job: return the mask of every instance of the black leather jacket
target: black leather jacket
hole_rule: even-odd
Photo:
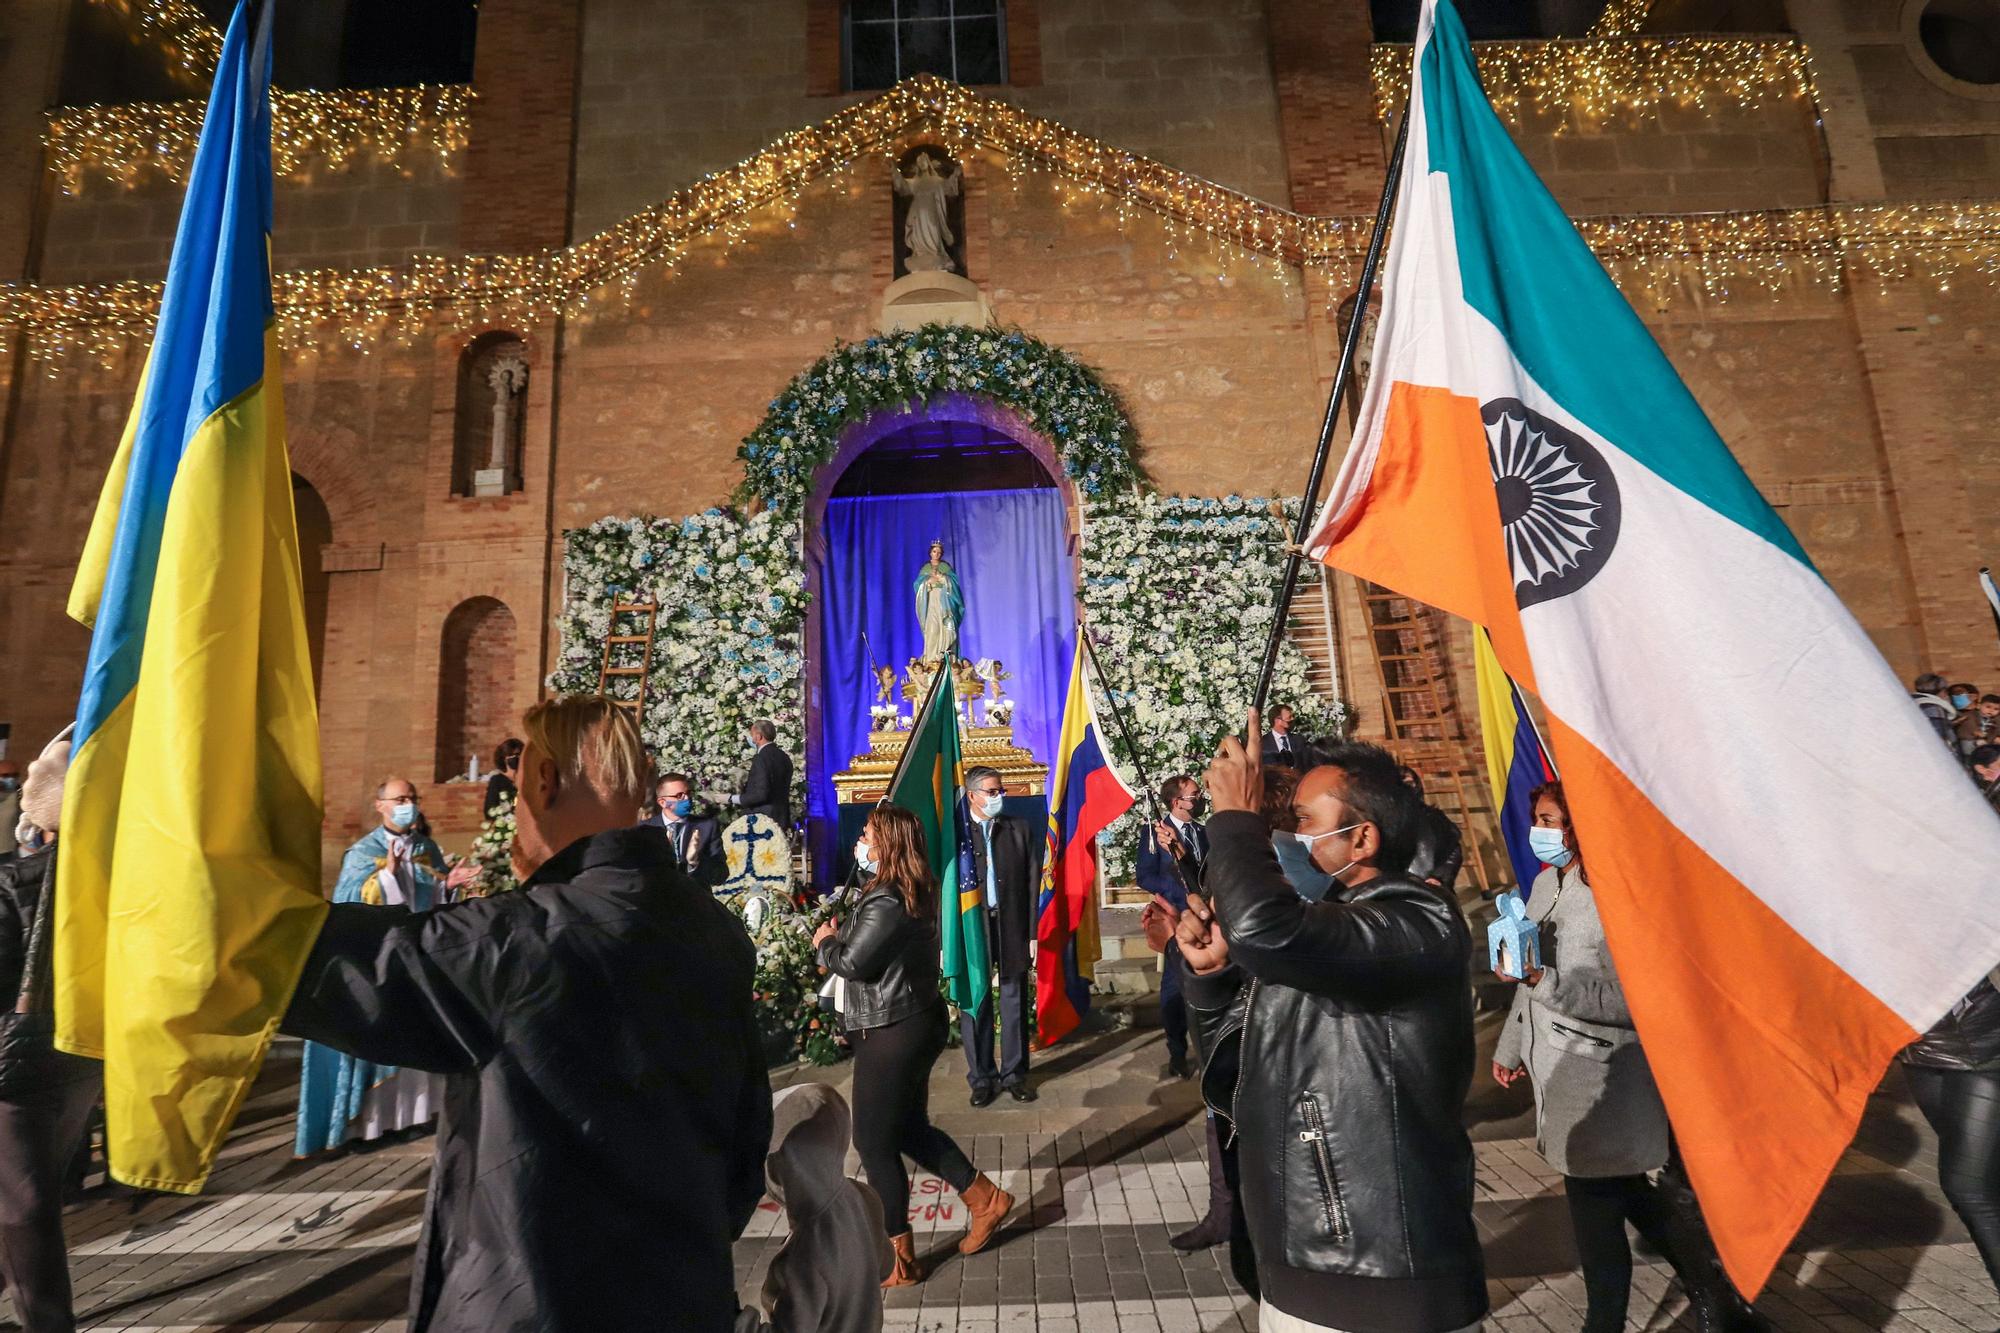
[[[1474,1155],[1460,1120],[1475,1060],[1469,977],[1470,931],[1451,896],[1407,876],[1388,876],[1309,904],[1286,883],[1263,824],[1253,815],[1234,811],[1214,817],[1205,880],[1230,947],[1231,967],[1211,976],[1186,978],[1186,1003],[1210,1053],[1203,1072],[1204,1097],[1239,1137],[1243,1205],[1266,1298],[1288,1314],[1338,1328],[1454,1328],[1473,1323],[1487,1310],[1482,1257],[1472,1218]]]
[[[822,966],[847,981],[842,1024],[847,1032],[885,1026],[941,1005],[939,939],[937,922],[910,917],[897,893],[887,888],[871,886],[859,898],[836,934],[820,944],[817,957]]]
[[[0,861],[0,1092],[21,1091],[67,1083],[97,1075],[98,1062],[55,1050],[53,1043],[53,1004],[49,981],[53,933],[53,872],[57,853],[52,845]],[[26,1013],[13,1012],[23,996],[30,1002]]]
[[[1983,980],[1923,1035],[1903,1050],[1900,1057],[1909,1064],[1922,1067],[1969,1071],[2000,1070],[2000,994],[1990,980]]]

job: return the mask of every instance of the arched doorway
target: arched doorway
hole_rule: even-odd
[[[324,569],[324,549],[332,542],[332,524],[329,511],[323,499],[310,483],[295,473],[292,477],[295,518],[299,545],[303,587],[303,602],[316,697],[323,688],[328,595],[328,578]]]
[[[807,621],[807,811],[814,866],[831,870],[844,863],[840,814],[831,778],[868,748],[876,666],[891,666],[900,676],[923,644],[914,608],[914,582],[932,541],[942,541],[959,578],[966,606],[959,656],[999,661],[1010,677],[1003,685],[1014,705],[1014,742],[1046,764],[1054,757],[1075,631],[1077,506],[1054,447],[1014,412],[982,396],[954,393],[876,411],[846,429],[833,459],[821,469],[807,507],[807,581],[812,609]]]
[[[477,596],[462,602],[448,614],[442,632],[439,668],[435,777],[439,782],[465,772],[472,756],[487,756],[496,744],[512,731],[516,632],[515,616],[506,605],[493,597]]]

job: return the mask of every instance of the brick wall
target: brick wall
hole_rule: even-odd
[[[467,250],[479,253],[528,251],[563,244],[568,237],[581,6],[576,0],[485,0],[480,6],[474,74],[475,99],[465,165],[463,241]],[[671,82],[680,72],[669,65],[653,71],[656,82]]]
[[[1269,0],[1267,7],[1274,82],[1280,104],[1290,207],[1311,214],[1371,213],[1379,200],[1386,163],[1383,135],[1375,116],[1375,97],[1370,71],[1371,20],[1368,6],[1359,0]]]
[[[482,596],[463,602],[446,616],[443,627],[437,703],[436,775],[439,782],[466,772],[474,755],[482,770],[490,768],[492,748],[507,736],[517,734],[520,711],[513,697],[513,668],[520,648],[513,613],[496,599]]]
[[[65,0],[12,0],[0,30],[0,281],[16,281],[28,272],[29,255],[41,189],[43,108],[52,100],[69,5]]]

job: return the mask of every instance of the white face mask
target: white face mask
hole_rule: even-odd
[[[856,863],[864,873],[872,873],[878,868],[870,845],[866,839],[861,839],[854,845],[853,852]]]
[[[1004,795],[1000,794],[981,797],[981,807],[984,817],[990,819],[999,816],[1002,812],[1004,801]]]
[[[1303,845],[1307,858],[1311,860],[1314,847],[1318,841],[1350,831],[1361,826],[1361,820],[1323,833],[1312,835],[1294,832],[1289,835],[1297,842]],[[1360,862],[1358,858],[1348,862],[1338,870],[1331,873],[1330,878],[1336,882],[1340,882],[1340,876]],[[1316,860],[1311,863],[1317,865]]]

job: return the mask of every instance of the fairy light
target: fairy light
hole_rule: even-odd
[[[189,87],[206,87],[220,58],[223,36],[191,0],[92,0],[97,5],[115,15],[135,43],[150,47],[160,55],[170,76]]]
[[[1566,119],[1582,125],[1653,116],[1668,108],[1712,112],[1722,108],[1759,109],[1795,101],[1813,102],[1814,92],[1805,46],[1793,38],[1669,37],[1606,37],[1537,41],[1484,42],[1473,44],[1481,82],[1497,114],[1516,125],[1531,117]],[[1385,124],[1399,112],[1408,95],[1411,55],[1409,46],[1380,44],[1371,49],[1371,67],[1378,114]]]
[[[1611,0],[1590,29],[1589,36],[1599,38],[1635,35],[1642,31],[1653,7],[1655,0]]]
[[[467,143],[472,89],[465,85],[421,85],[406,88],[329,91],[275,91],[272,96],[272,146],[274,171],[281,177],[302,177],[318,169],[338,171],[364,159],[399,167],[410,156],[431,155],[447,170]],[[65,194],[76,195],[93,179],[131,187],[152,178],[181,183],[191,165],[204,114],[204,103],[193,101],[57,109],[50,113],[44,135],[49,169],[57,174]]]
[[[1096,208],[1109,225],[1130,225],[1141,214],[1164,230],[1166,246],[1179,256],[1209,251],[1224,276],[1242,259],[1290,284],[1290,268],[1320,274],[1300,289],[1315,292],[1323,281],[1330,299],[1355,281],[1370,224],[1369,217],[1306,216],[1274,207],[944,81],[923,77],[782,137],[767,148],[574,245],[528,255],[420,256],[395,266],[279,273],[275,293],[282,337],[288,345],[369,348],[384,338],[408,340],[449,327],[575,316],[631,299],[643,274],[674,272],[698,245],[727,249],[788,228],[807,187],[864,161],[884,171],[916,137],[940,143],[957,157],[997,157],[1011,188],[1044,179],[1067,206]],[[1916,278],[1942,285],[1967,272],[1991,281],[2000,271],[2000,202],[1823,208],[1719,214],[1585,218],[1578,228],[1627,291],[1661,305],[1688,296],[1714,301],[1802,282],[1837,287],[1857,276],[1887,283]],[[26,335],[32,356],[51,365],[77,352],[109,361],[149,335],[159,285],[122,283],[0,287],[0,330]]]

